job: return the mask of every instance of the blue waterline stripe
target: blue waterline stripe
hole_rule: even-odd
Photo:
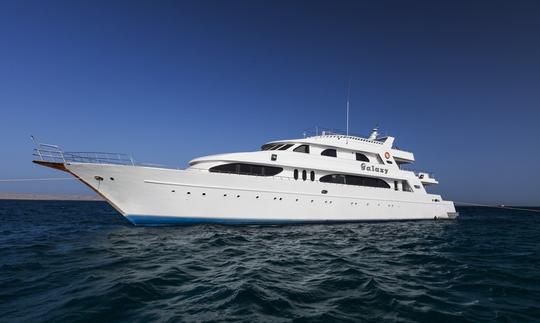
[[[210,218],[182,217],[159,216],[137,215],[127,215],[126,218],[135,225],[173,225],[210,223],[223,224],[289,224],[312,223],[344,222],[342,221],[317,221],[295,220],[267,220],[245,219]]]
[[[126,215],[125,217],[133,224],[139,226],[156,226],[179,225],[206,224],[204,223],[219,224],[252,225],[264,225],[309,224],[328,224],[370,222],[386,222],[390,221],[394,222],[426,220],[433,220],[431,219],[409,219],[379,220],[374,219],[366,220],[285,220],[277,219],[273,220],[241,219],[215,218],[178,217],[166,216],[132,215]]]

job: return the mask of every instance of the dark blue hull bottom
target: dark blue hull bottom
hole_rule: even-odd
[[[127,215],[126,218],[133,224],[139,226],[163,226],[182,225],[207,224],[247,225],[273,225],[296,224],[322,224],[343,223],[366,222],[404,221],[419,220],[431,220],[429,219],[414,219],[392,220],[280,220],[267,220],[245,219],[204,218],[182,217],[157,216],[137,215]]]

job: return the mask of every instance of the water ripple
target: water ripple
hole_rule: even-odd
[[[540,217],[522,212],[469,207],[460,209],[462,216],[458,221],[380,222],[331,225],[241,226],[204,225],[181,227],[148,228],[131,226],[106,204],[98,202],[34,202],[0,201],[0,316],[3,321],[269,321],[281,322],[300,321],[398,321],[402,322],[435,321],[540,321]]]

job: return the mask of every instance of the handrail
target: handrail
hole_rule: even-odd
[[[323,127],[315,127],[315,129],[305,129],[303,132],[304,137],[328,136],[338,136],[345,137],[350,139],[368,142],[377,144],[382,145],[385,141],[374,140],[366,138],[364,136],[352,133],[340,130],[336,129],[329,128]]]
[[[36,143],[36,147],[33,151],[33,156],[35,156],[41,161],[57,163],[65,163],[69,162],[86,163],[108,164],[121,165],[128,165],[135,166],[134,158],[130,155],[121,153],[95,152],[64,152],[59,146],[55,145],[40,143]]]
[[[414,169],[403,167],[398,168],[403,171],[407,171],[412,172],[417,176],[418,176],[421,174],[426,174],[429,178],[434,179],[435,179],[435,175],[433,172],[424,170]]]

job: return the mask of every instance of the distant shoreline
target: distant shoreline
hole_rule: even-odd
[[[51,195],[29,194],[0,194],[0,200],[26,200],[49,201],[104,201],[104,199],[97,195]]]

